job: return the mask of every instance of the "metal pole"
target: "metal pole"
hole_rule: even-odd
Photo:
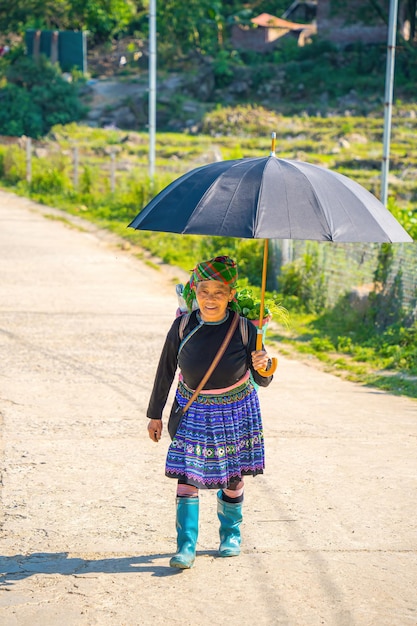
[[[388,31],[387,60],[386,70],[385,97],[383,147],[382,171],[381,176],[381,202],[387,207],[388,191],[388,179],[389,163],[390,143],[393,93],[395,55],[398,8],[398,0],[390,0],[389,26]]]
[[[156,0],[150,0],[149,7],[149,175],[152,181],[154,176],[155,168],[155,144],[156,122]]]

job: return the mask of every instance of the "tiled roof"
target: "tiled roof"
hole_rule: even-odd
[[[262,13],[256,17],[251,20],[251,22],[259,26],[267,28],[279,28],[296,31],[305,29],[309,25],[305,24],[295,23],[279,18],[267,13]]]

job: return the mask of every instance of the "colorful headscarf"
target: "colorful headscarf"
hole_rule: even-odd
[[[217,280],[233,288],[235,287],[238,276],[237,265],[229,256],[219,256],[210,260],[199,263],[193,270],[189,281],[185,286],[183,292],[183,296],[190,312],[192,311],[194,302],[196,297],[193,287],[199,282],[210,280]],[[229,305],[232,309],[237,310],[237,303],[233,300]]]

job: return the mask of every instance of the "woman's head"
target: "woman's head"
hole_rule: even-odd
[[[233,301],[236,290],[235,288],[238,276],[237,265],[229,256],[219,256],[210,260],[199,263],[192,272],[190,280],[185,286],[183,294],[189,310],[192,310],[195,298],[197,298],[200,310],[202,302],[210,302],[210,306],[206,308],[206,316],[210,315],[211,310],[213,315],[219,316],[218,310],[220,306],[224,316],[227,306],[233,305]],[[217,302],[218,306],[213,303]]]
[[[221,321],[225,316],[227,307],[231,302],[236,291],[226,284],[217,280],[202,281],[197,283],[194,289],[201,316],[204,321]]]

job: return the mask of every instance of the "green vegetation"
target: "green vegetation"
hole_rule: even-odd
[[[245,287],[238,289],[236,296],[236,300],[240,310],[240,314],[250,320],[259,320],[261,311],[260,293],[255,293],[254,288]],[[289,326],[290,318],[288,310],[280,304],[278,297],[277,295],[275,299],[267,298],[264,303],[263,319],[273,318],[275,322],[287,327]]]
[[[322,363],[326,370],[344,377],[350,380],[367,384],[395,393],[417,398],[417,324],[407,328],[400,323],[395,324],[380,332],[376,332],[370,321],[364,322],[362,318],[352,310],[346,298],[342,298],[335,307],[320,314],[304,314],[291,311],[291,329],[270,334],[269,340],[279,342],[282,353],[308,355]]]

